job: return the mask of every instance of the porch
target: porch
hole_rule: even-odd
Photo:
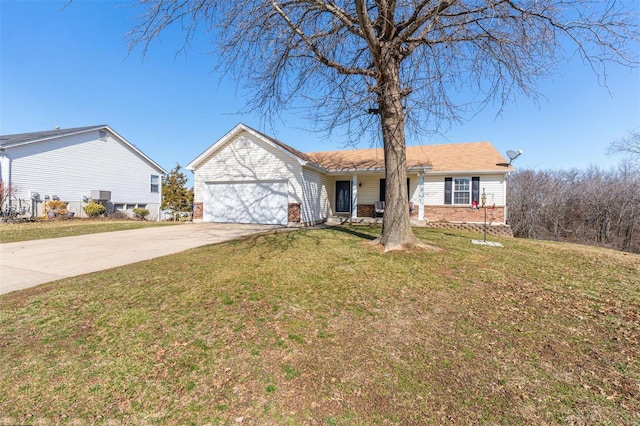
[[[483,181],[480,185],[480,178],[466,177],[462,179],[468,183],[465,196],[458,198],[449,197],[449,203],[446,202],[446,176],[441,174],[427,173],[429,169],[407,170],[407,187],[408,195],[407,206],[413,226],[424,226],[425,222],[485,223],[485,210],[473,202],[479,198],[481,184],[483,192],[487,187],[486,202],[486,219],[488,224],[504,224],[506,215],[503,197],[499,195],[505,180],[498,180],[492,177],[482,176]],[[330,213],[328,219],[328,223],[378,224],[382,222],[382,215],[374,213],[376,202],[385,200],[385,176],[383,171],[371,171],[348,174],[343,173],[332,173],[331,180],[328,184],[329,190]],[[458,195],[463,191],[456,188],[449,192]],[[475,185],[471,185],[473,180]]]
[[[381,223],[382,219],[380,214],[376,214],[375,209],[376,202],[384,202],[386,199],[385,172],[380,170],[362,172],[359,169],[358,173],[348,174],[342,173],[332,173],[330,188],[334,192],[329,194],[332,215],[331,220],[337,223],[344,223],[347,218],[353,223],[357,221],[361,223]],[[419,170],[408,170],[407,175],[407,208],[411,208],[411,220],[425,221],[425,175],[426,167]]]

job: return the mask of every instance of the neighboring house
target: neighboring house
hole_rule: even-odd
[[[150,213],[147,219],[158,220],[161,201],[161,183],[165,170],[128,141],[106,125],[93,126],[0,136],[0,181],[4,188],[12,188],[13,195],[8,199],[3,208],[11,207],[18,210],[27,208],[27,213],[34,217],[44,216],[44,203],[52,199],[58,199],[68,203],[67,209],[79,217],[87,216],[82,209],[91,198],[104,204],[109,212],[119,210],[131,216],[134,207],[147,208]]]
[[[375,202],[385,200],[383,149],[346,150],[305,154],[279,141],[240,123],[185,167],[194,172],[194,220],[209,222],[260,223],[287,225],[320,223],[335,217],[359,218],[374,217]],[[407,147],[407,183],[409,191],[408,207],[412,207],[411,216],[414,221],[479,223],[484,221],[484,209],[474,208],[485,192],[488,221],[494,224],[505,224],[506,203],[506,176],[515,170],[500,153],[488,142],[467,143]]]

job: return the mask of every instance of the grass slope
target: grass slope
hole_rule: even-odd
[[[423,241],[446,249],[442,252],[379,253],[364,244],[379,230],[372,228],[339,228],[268,235],[214,246],[50,284],[0,297],[0,423],[13,423],[222,424],[236,423],[255,424],[640,424],[640,256],[566,244],[496,238],[505,248],[470,245],[469,238],[478,236],[427,229],[414,230]]]

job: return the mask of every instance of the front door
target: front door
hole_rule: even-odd
[[[335,201],[336,208],[336,212],[340,212],[342,213],[351,211],[351,181],[336,181],[336,203]]]

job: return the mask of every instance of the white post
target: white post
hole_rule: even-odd
[[[358,184],[357,175],[353,175],[352,180],[352,218],[357,218],[357,194]]]
[[[503,202],[504,206],[503,211],[504,218],[503,219],[503,224],[508,224],[508,213],[507,208],[508,210],[507,201],[507,179],[509,178],[510,174],[511,173],[506,173],[503,182]]]
[[[420,220],[424,220],[424,171],[420,171],[419,173],[418,196],[418,219]]]

